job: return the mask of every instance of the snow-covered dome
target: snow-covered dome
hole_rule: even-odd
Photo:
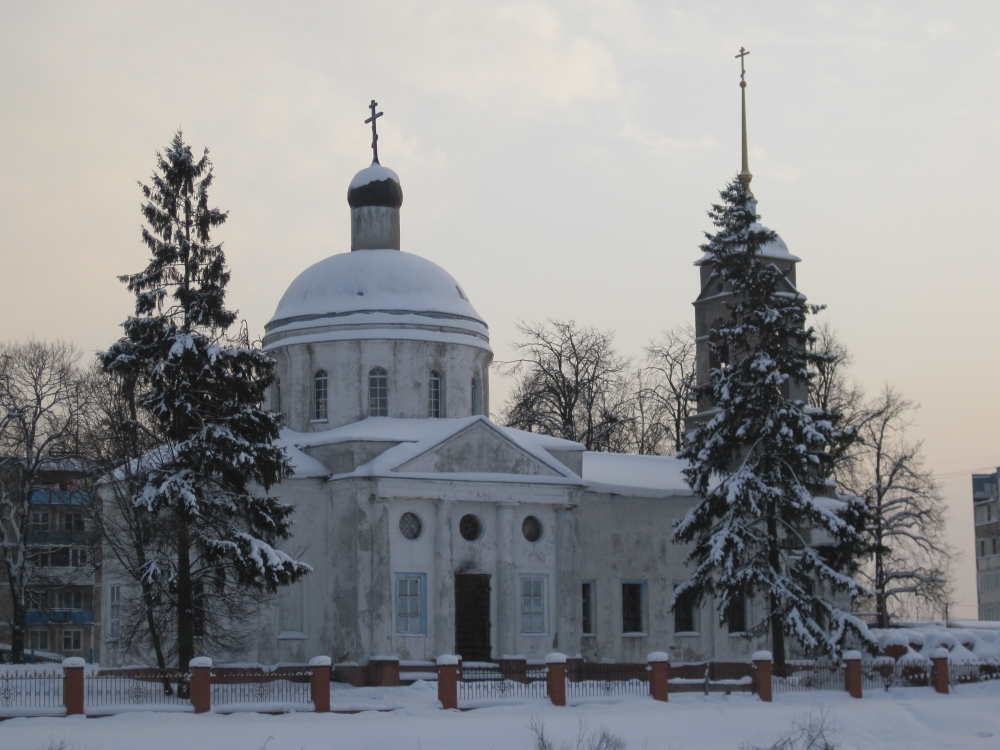
[[[771,241],[763,245],[758,252],[759,257],[792,262],[798,262],[802,260],[795,255],[791,254],[786,244],[782,238],[776,234],[775,238]],[[773,231],[757,222],[754,222],[750,227],[752,231]],[[711,256],[706,253],[694,264],[699,265],[711,261]],[[757,199],[752,199],[749,203],[751,210],[756,214]]]
[[[358,172],[351,181],[348,191],[348,202],[352,209],[367,206],[379,206],[399,209],[403,201],[403,194],[398,175],[392,170],[383,166],[377,162],[373,162],[370,166]]]
[[[341,329],[364,327],[419,329],[458,332],[479,339],[479,345],[488,347],[488,327],[453,276],[434,263],[419,256],[397,250],[364,250],[333,255],[309,267],[294,280],[280,300],[272,318],[265,327],[268,339],[294,331],[334,326]],[[424,338],[414,333],[407,333],[399,338]]]

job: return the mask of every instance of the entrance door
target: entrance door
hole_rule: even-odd
[[[455,602],[456,652],[466,661],[491,661],[490,631],[490,576],[481,574],[455,574]]]

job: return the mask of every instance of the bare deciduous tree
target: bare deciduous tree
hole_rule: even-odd
[[[658,340],[652,342],[646,348],[646,370],[654,375],[651,394],[661,407],[660,415],[666,452],[674,454],[682,449],[685,421],[694,411],[695,404],[692,396],[696,373],[694,330],[689,324],[665,331]]]
[[[863,499],[867,508],[866,532],[870,551],[869,562],[860,568],[874,594],[877,627],[889,627],[892,620],[923,605],[937,606],[946,603],[949,592],[949,562],[956,556],[943,539],[946,515],[943,497],[932,473],[923,467],[922,443],[910,440],[907,435],[917,405],[903,397],[892,387],[886,386],[879,395],[864,405],[860,422],[858,445],[852,460],[841,467],[837,481],[847,491]]]
[[[613,334],[593,327],[579,328],[575,323],[551,320],[544,324],[519,324],[518,329],[525,339],[513,345],[521,358],[508,362],[499,362],[495,365],[500,372],[517,378],[512,394],[501,415],[501,421],[509,426],[580,442],[591,451],[606,451],[620,438],[616,433],[625,428],[629,398],[626,382],[630,367],[630,361],[619,356],[613,346]]]
[[[12,660],[16,663],[23,663],[28,587],[36,570],[27,552],[31,519],[31,498],[39,482],[39,475],[56,460],[65,461],[76,459],[81,418],[86,408],[86,389],[82,386],[78,350],[69,343],[30,341],[26,343],[7,343],[0,345],[0,534],[11,603],[10,627]]]
[[[815,329],[815,339],[809,347],[814,353],[825,356],[811,365],[812,377],[809,382],[809,402],[810,406],[841,414],[843,424],[855,424],[864,402],[864,390],[860,385],[848,377],[847,370],[853,364],[854,356],[842,342],[827,320]]]

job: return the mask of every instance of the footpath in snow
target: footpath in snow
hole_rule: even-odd
[[[668,703],[633,697],[556,708],[546,700],[515,702],[468,711],[443,711],[437,708],[435,685],[419,682],[410,687],[345,689],[334,693],[334,708],[363,709],[356,714],[221,715],[165,714],[139,711],[105,718],[21,718],[0,722],[0,750],[48,750],[63,743],[66,750],[201,750],[315,750],[328,748],[340,750],[534,750],[528,724],[532,717],[542,720],[555,745],[576,739],[581,719],[591,731],[603,727],[625,739],[629,750],[738,750],[744,743],[767,747],[810,711],[825,710],[836,729],[835,746],[844,750],[993,749],[1000,747],[1000,682],[955,686],[951,695],[938,695],[930,688],[899,688],[854,700],[841,691],[819,691],[777,695],[773,703],[765,704],[749,694],[672,694]]]

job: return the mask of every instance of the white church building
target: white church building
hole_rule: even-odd
[[[397,174],[376,162],[353,177],[348,193],[351,215],[351,248],[308,267],[289,285],[266,329],[263,346],[276,358],[278,375],[270,406],[284,416],[284,438],[297,470],[275,490],[296,508],[292,545],[315,571],[286,592],[260,626],[256,657],[260,662],[301,661],[317,653],[364,664],[373,654],[420,660],[454,652],[473,662],[515,655],[537,658],[555,649],[591,660],[643,661],[650,651],[665,650],[677,661],[744,658],[764,644],[743,639],[740,625],[720,627],[710,600],[699,610],[669,611],[674,586],[686,578],[685,548],[671,543],[672,524],[695,503],[676,458],[586,452],[578,443],[499,426],[489,420],[490,330],[457,280],[433,262],[400,250],[401,187]],[[719,300],[711,272],[702,265],[704,299]],[[782,243],[771,250],[794,260]]]
[[[746,602],[744,621],[721,627],[710,598],[698,609],[669,610],[674,586],[687,578],[684,547],[671,543],[672,525],[696,503],[676,458],[588,452],[578,443],[499,426],[489,420],[491,351],[489,328],[458,281],[436,264],[400,249],[401,184],[395,172],[378,164],[377,159],[350,182],[351,247],[305,269],[287,288],[265,330],[264,347],[276,360],[278,372],[268,406],[284,418],[282,437],[295,471],[271,491],[295,507],[292,539],[283,546],[314,569],[262,610],[256,641],[244,658],[265,663],[302,662],[317,654],[363,665],[376,654],[421,661],[456,653],[469,661],[489,661],[516,654],[535,660],[554,650],[596,661],[641,662],[652,651],[667,651],[674,661],[746,659],[765,642],[742,637],[746,625],[763,615]],[[701,294],[696,302],[699,378],[708,376],[706,328],[725,294],[709,266],[700,260]],[[768,252],[793,272],[795,259],[780,240]]]

